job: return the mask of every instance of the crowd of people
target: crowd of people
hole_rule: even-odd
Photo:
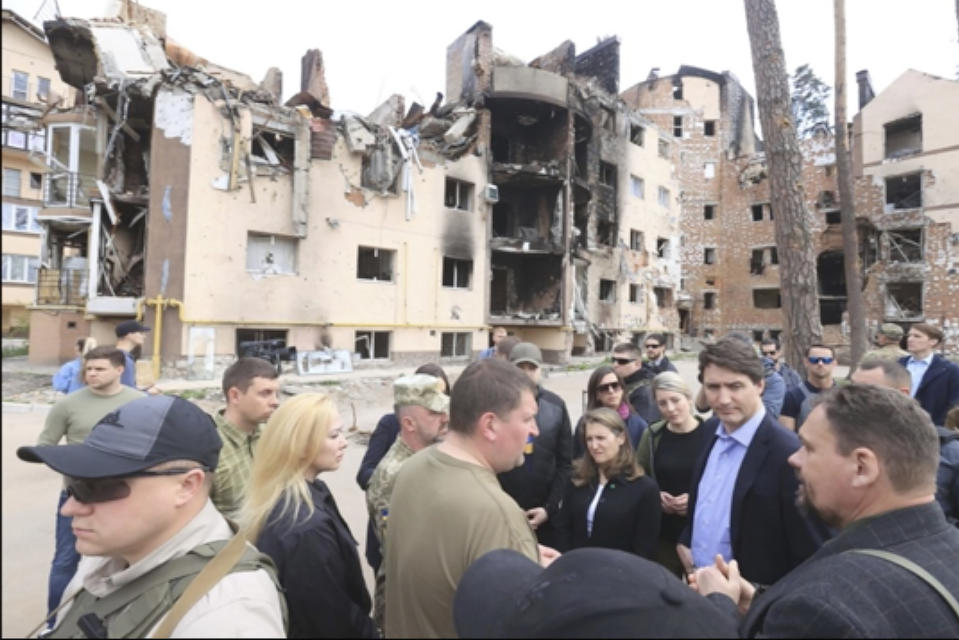
[[[20,447],[18,456],[64,474],[43,637],[415,637],[831,636],[958,637],[959,618],[959,367],[935,353],[944,336],[936,326],[916,323],[905,335],[907,356],[895,351],[898,325],[882,325],[873,349],[843,381],[835,377],[836,352],[826,344],[807,347],[801,376],[783,361],[780,343],[731,333],[698,353],[698,396],[666,357],[667,336],[648,333],[641,344],[619,343],[587,380],[582,418],[573,426],[564,399],[543,386],[544,357],[539,347],[494,328],[491,345],[450,384],[444,369],[431,362],[393,381],[394,407],[377,422],[356,479],[365,493],[369,519],[365,557],[376,575],[372,596],[365,583],[358,544],[323,477],[339,469],[347,443],[335,401],[325,393],[302,393],[280,403],[278,371],[266,360],[241,357],[223,373],[224,409],[210,416],[189,401],[127,386],[131,350],[148,328],[135,322],[119,325],[117,348],[78,343],[78,359],[58,374],[68,394],[51,409],[36,446]]]

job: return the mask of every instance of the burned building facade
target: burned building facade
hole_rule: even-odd
[[[657,128],[618,99],[618,40],[608,40],[578,57],[569,43],[526,65],[492,48],[492,27],[480,21],[448,47],[446,98],[428,108],[395,96],[366,116],[341,110],[334,119],[318,50],[304,56],[300,91],[281,106],[282,78],[273,69],[261,83],[198,57],[166,37],[163,15],[133,4],[122,19],[60,19],[44,25],[63,80],[83,93],[84,105],[48,114],[48,137],[60,126],[69,129],[68,163],[48,144],[48,176],[64,176],[69,204],[46,222],[49,231],[43,268],[81,274],[80,296],[65,305],[38,299],[31,323],[33,361],[50,361],[68,356],[63,324],[81,322],[102,342],[110,343],[116,321],[136,315],[155,328],[144,350],[156,373],[211,377],[250,341],[275,340],[304,352],[328,349],[349,351],[354,361],[409,363],[437,359],[468,359],[485,346],[489,324],[504,324],[523,339],[536,341],[552,362],[648,330],[674,330],[679,283],[677,191],[670,161],[659,153]],[[631,180],[640,176],[668,194],[652,209]]]
[[[662,128],[671,127],[681,191],[684,287],[691,299],[687,309],[680,309],[682,335],[694,339],[709,339],[737,329],[758,339],[779,336],[783,328],[781,287],[774,227],[775,203],[770,200],[765,156],[754,128],[754,103],[732,74],[684,66],[673,76],[651,78],[622,93],[626,102]],[[953,239],[959,194],[955,182],[955,133],[942,120],[955,106],[956,82],[909,71],[870,104],[863,103],[854,121],[853,156],[857,221],[869,329],[890,321],[904,324],[921,320],[944,326],[948,337],[947,348],[956,350],[955,327],[959,306],[955,301],[956,247]],[[809,227],[817,244],[817,268],[821,319],[826,343],[841,348],[848,344],[845,283],[834,143],[829,127],[823,126],[801,142],[803,157],[803,187]],[[871,86],[860,94],[871,96]]]

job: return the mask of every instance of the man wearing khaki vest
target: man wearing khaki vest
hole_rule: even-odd
[[[77,551],[83,556],[73,580],[67,585],[50,637],[145,637],[153,632],[188,585],[233,534],[229,526],[209,499],[212,470],[216,468],[221,442],[211,418],[190,402],[167,395],[135,399],[101,418],[83,443],[60,446],[19,447],[17,454],[24,461],[44,463],[63,474],[68,498],[61,509],[64,516],[71,517]],[[271,561],[247,544],[238,563],[191,606],[170,632],[170,637],[285,637],[281,599]]]

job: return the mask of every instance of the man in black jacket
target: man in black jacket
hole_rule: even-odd
[[[625,385],[625,391],[628,401],[635,411],[649,424],[661,419],[660,413],[653,399],[650,386],[652,379],[656,374],[650,369],[646,368],[642,360],[642,356],[637,346],[628,342],[615,344],[612,351],[612,361],[614,370],[623,378]]]
[[[538,414],[535,419],[540,433],[527,444],[523,465],[498,475],[501,486],[526,512],[527,517],[541,544],[553,547],[555,534],[550,521],[557,513],[571,473],[572,443],[572,433],[571,422],[564,401],[556,394],[543,388],[541,384],[542,353],[534,343],[524,342],[516,345],[511,352],[510,361],[525,372],[537,387]]]
[[[751,585],[740,578],[736,562],[698,569],[693,583],[731,617],[736,615],[736,603],[745,613],[740,633],[746,637],[959,637],[959,610],[946,599],[959,597],[959,574],[954,567],[959,553],[959,531],[947,523],[934,498],[939,451],[936,431],[926,413],[914,402],[895,389],[852,383],[822,394],[799,435],[803,446],[788,460],[800,476],[800,501],[829,524],[843,531],[823,546],[817,553],[762,594],[757,595]]]
[[[671,362],[665,354],[666,348],[666,338],[664,334],[658,333],[650,333],[645,338],[643,343],[646,355],[646,359],[642,365],[643,369],[647,371],[647,375],[651,378],[660,373],[667,371],[677,372],[676,368]]]

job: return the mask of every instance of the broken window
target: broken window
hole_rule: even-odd
[[[14,70],[12,73],[12,98],[20,100],[28,100],[28,81],[29,75],[24,72]]]
[[[679,100],[683,99],[683,90],[682,79],[679,77],[674,77],[673,82],[672,90],[672,94],[673,98]]]
[[[597,242],[603,245],[610,246],[616,246],[616,225],[614,222],[602,220],[597,220]]]
[[[754,342],[761,342],[764,337],[764,330],[752,330],[752,336]]]
[[[393,281],[393,266],[395,251],[386,249],[365,247],[359,246],[358,250],[357,269],[357,278],[378,281]]]
[[[663,158],[668,159],[670,154],[670,145],[666,140],[660,139],[658,141],[658,155]]]
[[[661,258],[668,258],[670,253],[669,248],[669,239],[659,237],[657,240],[657,256]]]
[[[704,264],[715,264],[716,260],[716,248],[712,247],[705,247],[704,250]]]
[[[711,179],[715,176],[715,172],[716,164],[715,162],[705,162],[704,165],[704,179]]]
[[[629,284],[629,303],[639,303],[639,285],[633,284]]]
[[[846,310],[847,300],[845,273],[844,268],[845,260],[843,252],[838,250],[822,252],[817,259],[817,270],[818,292],[820,307],[820,318],[823,325],[831,325],[840,324],[842,320],[842,313]]]
[[[262,274],[296,274],[296,254],[297,242],[296,238],[249,232],[248,236],[246,256],[246,270],[251,273]]]
[[[250,149],[252,162],[257,168],[257,175],[272,175],[277,167],[289,172],[293,169],[295,141],[294,137],[277,131],[264,129],[254,129],[252,136]]]
[[[886,303],[885,314],[887,319],[906,320],[918,320],[923,318],[923,297],[922,282],[887,282],[886,287]]]
[[[682,116],[674,116],[673,121],[673,137],[682,137],[683,133],[683,120]]]
[[[920,152],[922,148],[922,114],[917,114],[884,125],[885,133],[885,158],[896,158]]]
[[[923,237],[921,227],[912,229],[899,229],[887,231],[885,235],[888,243],[888,261],[893,262],[915,263],[923,261]]]
[[[444,287],[463,288],[470,288],[473,260],[464,260],[447,257],[443,257],[443,276],[442,283]]]
[[[715,217],[716,205],[712,204],[704,205],[704,220],[713,220]]]
[[[668,189],[664,187],[660,186],[658,189],[658,204],[665,208],[669,208],[670,204],[670,193]]]
[[[704,128],[704,136],[707,136],[711,137],[715,136],[715,120],[706,120],[703,122]]]
[[[599,170],[599,180],[601,184],[615,188],[616,186],[616,180],[617,170],[616,166],[610,163],[600,161]]]
[[[635,229],[630,230],[630,249],[636,251],[644,251],[644,236],[643,232]]]
[[[642,125],[630,124],[630,140],[632,143],[642,147],[644,146],[645,134],[645,129]]]
[[[704,292],[703,297],[703,306],[704,310],[711,310],[715,308],[716,304],[716,298],[717,294],[714,292]]]
[[[613,280],[601,279],[599,285],[599,300],[602,302],[608,302],[610,303],[615,302],[615,288],[616,282]]]
[[[441,335],[441,357],[469,357],[471,354],[471,332],[443,332]]]
[[[631,174],[630,178],[631,190],[633,196],[640,199],[644,199],[644,180],[641,178]]]
[[[270,346],[274,348],[283,348],[287,346],[288,333],[288,329],[259,329],[237,328],[235,334],[235,347],[237,356],[242,357],[247,357],[251,352],[256,352],[259,345],[250,343],[257,343],[270,342]]]
[[[755,308],[764,309],[770,309],[781,308],[781,297],[779,288],[764,288],[762,289],[753,289],[753,303]]]
[[[750,209],[753,222],[754,221],[762,221],[764,217],[764,209],[768,214],[768,219],[772,220],[772,214],[771,209],[768,203],[764,204],[753,204]]]
[[[830,210],[825,212],[825,222],[830,225],[835,224],[841,224],[841,210]]]
[[[42,173],[32,172],[30,174],[30,188],[34,190],[38,190],[42,188]]]
[[[354,351],[361,360],[382,359],[388,359],[390,354],[390,331],[355,331]]]
[[[886,198],[886,210],[910,209],[922,207],[921,174],[917,172],[910,174],[885,178]]]
[[[613,109],[606,107],[601,107],[601,128],[610,132],[615,132],[615,113]]]
[[[656,300],[657,307],[661,309],[672,306],[672,290],[665,287],[654,287],[654,293]]]
[[[456,209],[464,211],[470,211],[473,197],[473,191],[474,185],[471,183],[446,177],[445,185],[444,206],[451,209]]]
[[[750,264],[750,274],[762,275],[766,265],[778,265],[778,249],[774,246],[753,249],[751,253]]]
[[[3,196],[16,197],[21,197],[21,172],[19,169],[5,168],[3,170],[3,183],[2,192]]]

